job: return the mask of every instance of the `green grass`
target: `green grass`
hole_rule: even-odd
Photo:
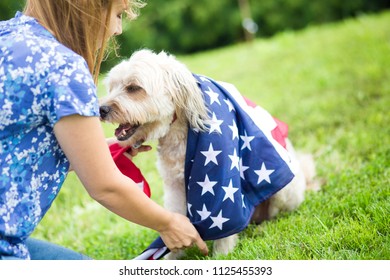
[[[388,12],[329,25],[309,28],[300,32],[287,32],[268,40],[257,40],[251,44],[244,44],[181,58],[193,71],[235,84],[242,93],[290,125],[290,136],[297,148],[316,154],[318,174],[325,182],[320,192],[307,194],[306,200],[297,211],[281,215],[276,219],[257,226],[251,226],[241,234],[240,241],[234,252],[224,257],[209,257],[205,259],[254,259],[287,260],[326,259],[331,260],[390,259],[390,111],[390,13]],[[155,232],[130,223],[112,214],[88,197],[76,176],[72,173],[67,180],[57,200],[35,232],[34,236],[52,241],[84,253],[96,259],[130,259],[137,255],[157,236]],[[136,160],[152,187],[153,199],[162,204],[161,180],[154,166],[156,156],[154,151],[137,156]],[[187,259],[203,259],[195,248],[187,251]],[[112,135],[112,126],[104,125],[108,137]]]

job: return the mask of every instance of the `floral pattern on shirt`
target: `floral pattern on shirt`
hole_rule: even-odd
[[[54,135],[53,127],[62,117],[77,114],[84,116],[99,116],[98,104],[95,86],[87,65],[83,58],[61,44],[33,18],[17,13],[14,19],[0,23],[0,191],[0,255],[8,255],[26,259],[30,258],[27,248],[24,243],[47,211],[60,190],[69,168],[69,164]]]

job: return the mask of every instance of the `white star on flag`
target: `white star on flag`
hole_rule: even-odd
[[[207,124],[208,132],[189,129],[184,170],[184,179],[187,186],[186,197],[187,216],[200,232],[204,240],[216,240],[241,231],[245,229],[257,204],[262,202],[288,184],[295,177],[287,161],[288,157],[288,151],[279,147],[284,147],[288,129],[287,125],[280,121],[274,119],[269,113],[265,113],[255,104],[241,95],[233,85],[217,82],[211,79],[193,74],[203,95],[205,104],[210,112]],[[155,253],[166,247],[162,239],[158,238],[145,252],[152,251],[152,256],[143,253],[143,259],[154,259]]]
[[[188,214],[189,212],[190,216],[193,216],[192,211],[191,213],[192,204],[188,203],[187,204]]]
[[[213,216],[209,217],[212,219],[213,223],[210,227],[209,229],[216,227],[218,227],[221,231],[223,228],[223,224],[231,219],[225,218],[222,216],[222,210],[221,210],[218,215],[217,217],[211,217]]]
[[[221,104],[219,98],[219,94],[215,92],[209,87],[208,86],[208,90],[204,92],[207,93],[209,95],[211,104],[213,104],[215,102],[219,104],[220,106]]]
[[[218,162],[216,158],[222,151],[215,151],[213,148],[213,146],[211,142],[208,151],[201,151],[201,152],[206,158],[204,166],[206,166],[208,163],[213,162],[217,165],[218,165]]]
[[[242,160],[242,158],[240,158],[239,164],[240,176],[242,179],[246,179],[245,178],[244,172],[248,169],[250,168],[248,166],[244,166]]]
[[[201,81],[210,83],[210,80],[207,78],[203,76],[199,76],[199,78]]]
[[[238,140],[238,129],[236,124],[234,120],[233,119],[233,123],[231,127],[230,125],[229,127],[232,131],[232,140],[235,140],[236,137]]]
[[[249,150],[253,150],[251,148],[250,142],[256,137],[252,136],[248,136],[246,131],[244,133],[245,135],[244,136],[240,136],[241,138],[244,142],[242,146],[241,150],[243,150],[247,147]]]
[[[225,192],[225,195],[223,201],[224,201],[229,198],[233,203],[235,202],[234,199],[234,193],[238,191],[240,189],[238,188],[234,188],[232,184],[232,180],[231,179],[228,187],[222,187]]]
[[[201,196],[202,196],[206,193],[209,192],[213,195],[215,195],[214,192],[213,187],[216,183],[217,185],[217,181],[210,181],[208,176],[206,173],[205,181],[203,182],[197,182],[202,188],[202,192]]]
[[[235,111],[233,104],[229,101],[231,100],[225,99],[224,100],[227,105],[229,109],[229,112],[234,111]]]
[[[207,205],[203,204],[203,207],[201,211],[197,211],[198,213],[201,217],[201,219],[202,221],[206,219],[210,216],[211,212],[207,210],[206,206]]]
[[[239,161],[240,159],[238,155],[237,156],[237,152],[235,148],[234,151],[233,155],[229,155],[229,157],[231,160],[232,161],[231,166],[231,170],[234,170],[232,169],[237,168],[238,171],[239,169]]]
[[[213,113],[213,117],[212,118],[208,123],[210,125],[209,134],[210,134],[215,131],[220,132],[218,133],[222,134],[221,127],[220,127],[223,122],[223,120],[218,120],[215,113]]]
[[[260,170],[255,170],[254,172],[259,176],[258,181],[257,183],[259,184],[264,180],[268,182],[268,183],[272,183],[271,182],[269,175],[270,175],[276,170],[267,170],[267,169],[264,162],[263,162]]]
[[[242,193],[241,197],[242,195],[242,207],[245,208],[246,208],[245,201],[244,202],[245,197]]]

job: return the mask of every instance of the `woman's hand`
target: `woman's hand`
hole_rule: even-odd
[[[144,194],[133,180],[122,174],[115,164],[109,151],[99,119],[95,117],[84,117],[77,115],[63,117],[54,127],[54,132],[61,147],[77,175],[91,197],[116,214],[132,222],[158,231],[168,248],[173,251],[191,246],[196,244],[203,254],[207,254],[209,249],[187,217],[176,213],[169,212]],[[130,151],[129,155],[134,155],[141,151],[147,151],[151,148],[147,146],[141,147],[136,151]]]
[[[125,156],[131,160],[134,157],[140,152],[146,152],[151,150],[152,148],[151,146],[147,145],[141,145],[140,147],[136,149],[137,148],[129,147],[129,148],[124,154]]]
[[[196,245],[200,250],[203,255],[208,255],[208,248],[205,242],[201,238],[198,232],[190,222],[188,218],[182,215],[176,213],[172,213],[172,217],[169,222],[166,229],[160,230],[159,233],[165,244],[173,253],[180,249],[184,249]]]

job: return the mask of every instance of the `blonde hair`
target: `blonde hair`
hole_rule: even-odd
[[[35,18],[44,26],[52,32],[58,41],[83,57],[86,61],[91,73],[94,77],[95,83],[97,83],[101,63],[106,52],[108,37],[107,31],[112,7],[115,0],[27,0],[23,12]],[[127,6],[126,12],[127,16],[131,21],[138,16],[138,9],[146,5],[140,0],[122,0]],[[100,34],[101,26],[105,26],[104,31],[103,39],[99,38]],[[101,41],[101,45],[97,44]]]

